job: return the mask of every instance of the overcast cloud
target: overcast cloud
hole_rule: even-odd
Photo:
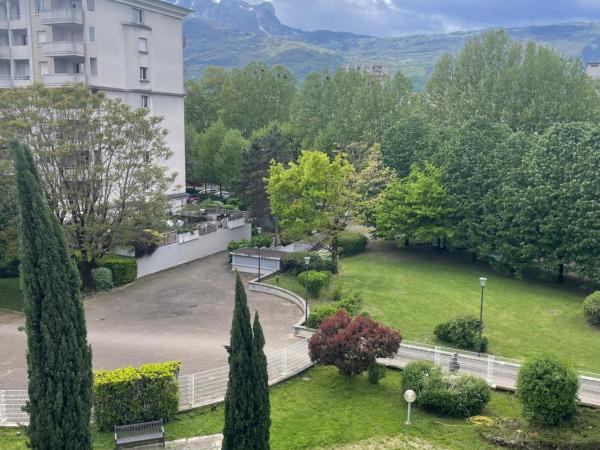
[[[326,29],[336,31],[350,31],[355,33],[379,36],[397,36],[421,33],[443,33],[461,30],[468,30],[499,26],[541,25],[561,22],[582,21],[600,21],[600,0],[271,0],[281,21],[287,25],[307,30]]]

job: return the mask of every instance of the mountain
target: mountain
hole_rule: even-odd
[[[392,70],[401,70],[414,81],[416,87],[421,88],[434,65],[442,54],[459,50],[467,40],[487,30],[442,34],[420,35],[392,38],[379,38],[345,32],[320,31],[306,31],[290,27],[281,23],[272,4],[268,2],[254,5],[241,0],[174,0],[176,4],[194,10],[184,21],[183,28],[186,44],[184,51],[187,79],[200,76],[205,67],[213,65],[229,68],[242,66],[251,61],[263,61],[268,64],[281,64],[293,71],[298,79],[304,78],[308,73],[325,69],[334,69],[345,63],[374,63],[386,65]],[[568,57],[581,58],[585,61],[600,61],[600,23],[572,23],[512,28],[507,29],[508,35],[520,41],[533,40],[540,44],[551,46]]]

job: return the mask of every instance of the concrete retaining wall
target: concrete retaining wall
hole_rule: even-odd
[[[229,242],[235,240],[250,239],[251,235],[251,224],[246,224],[236,228],[220,228],[215,231],[203,235],[193,236],[194,239],[188,240],[184,242],[177,242],[159,247],[155,251],[152,255],[142,257],[137,260],[138,266],[138,278],[158,272],[220,252],[225,251]]]

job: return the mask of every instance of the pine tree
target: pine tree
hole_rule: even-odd
[[[27,357],[29,383],[28,388],[29,400],[27,408],[31,419],[28,431],[31,448],[39,450],[70,449],[91,449],[90,421],[92,398],[92,382],[91,349],[87,343],[84,312],[80,297],[80,278],[69,256],[64,232],[42,196],[39,176],[29,149],[12,140],[9,145],[13,153],[15,161],[15,175],[18,195],[19,221],[21,240],[21,280],[24,296],[28,350]]]
[[[255,444],[253,449],[258,450],[269,450],[269,436],[271,424],[267,361],[264,351],[265,340],[258,313],[256,311],[253,326],[253,362],[255,381],[255,391],[254,398],[256,403],[255,416]]]
[[[254,450],[255,430],[255,379],[252,358],[253,349],[252,342],[252,331],[246,295],[240,276],[236,274],[235,303],[232,322],[230,344],[227,348],[229,355],[229,377],[224,406],[225,423],[224,424],[222,450]]]

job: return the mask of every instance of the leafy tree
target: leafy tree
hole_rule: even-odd
[[[255,132],[250,140],[250,144],[242,154],[241,193],[251,215],[256,219],[257,223],[265,229],[271,230],[277,226],[271,214],[264,178],[269,174],[270,161],[274,160],[283,163],[287,163],[296,157],[297,151],[289,130],[284,126],[274,123]]]
[[[201,79],[195,80],[190,80],[186,82],[185,114],[186,128],[191,129],[197,133],[202,133],[208,129],[211,125],[219,119],[221,111],[221,102],[223,89],[228,80],[228,74],[224,68],[210,66],[204,71]]]
[[[450,210],[448,206],[448,194],[442,182],[443,171],[430,163],[425,163],[423,170],[414,164],[410,173],[406,178],[392,182],[384,192],[376,212],[376,231],[378,235],[394,240],[398,235],[403,235],[407,246],[410,239],[416,237],[426,239],[449,235],[450,231],[447,225],[447,216]]]
[[[340,154],[331,160],[325,153],[314,151],[303,151],[297,163],[291,161],[286,169],[282,163],[272,161],[267,186],[271,209],[274,215],[284,229],[307,235],[313,230],[319,230],[328,236],[333,265],[337,268],[339,250],[337,241],[339,233],[346,228],[352,205],[352,193],[350,185],[354,170],[351,164]]]
[[[531,359],[524,364],[519,371],[517,382],[517,395],[523,404],[524,415],[534,422],[543,425],[556,425],[560,422],[569,419],[576,413],[579,382],[576,372],[553,357],[548,355],[541,355]]]
[[[353,188],[357,194],[357,200],[355,204],[356,213],[366,225],[375,225],[375,213],[376,207],[384,191],[390,183],[397,179],[393,170],[383,165],[381,157],[380,146],[376,143],[368,153],[368,158],[366,164],[362,170],[357,173],[353,181]]]
[[[467,42],[457,55],[444,55],[435,67],[426,85],[424,105],[428,114],[438,124],[460,125],[478,114],[495,122],[507,124],[512,130],[542,131],[557,122],[596,120],[598,116],[600,97],[594,81],[586,75],[578,59],[573,61],[553,50],[530,42],[523,44],[512,41],[504,31],[490,31]]]
[[[389,358],[394,356],[398,350],[402,338],[398,332],[382,325],[368,317],[362,316],[351,318],[345,310],[339,310],[332,316],[322,322],[309,341],[309,353],[312,361],[326,365],[333,365],[338,368],[340,375],[346,376],[360,374],[369,369],[375,362],[377,358]]]
[[[49,89],[40,84],[25,88],[9,89],[0,91],[0,133],[4,136],[16,135],[30,147],[39,171],[44,195],[58,220],[65,228],[69,242],[81,257],[81,268],[84,281],[89,281],[91,269],[97,265],[98,260],[116,244],[129,241],[140,217],[152,217],[153,221],[159,222],[165,211],[165,193],[174,180],[162,163],[172,156],[164,140],[165,131],[160,127],[161,118],[151,117],[146,109],[132,110],[120,101],[109,99],[101,94],[93,94],[89,87],[81,85]],[[148,215],[146,211],[152,211],[154,216]]]
[[[252,356],[255,375],[255,389],[254,398],[256,403],[255,414],[255,418],[256,422],[254,427],[255,433],[255,443],[252,448],[258,450],[267,450],[270,448],[269,441],[271,421],[270,414],[270,407],[268,377],[267,360],[264,351],[265,340],[259,318],[258,312],[256,311],[253,326],[253,342],[252,346],[253,352]]]
[[[17,217],[16,192],[14,184],[13,168],[11,159],[8,154],[8,148],[0,148],[0,191],[3,195],[0,195],[0,277],[5,276],[18,276],[19,251],[19,244],[17,228]]]
[[[83,306],[79,296],[80,280],[76,269],[71,261],[63,230],[44,200],[39,175],[29,149],[12,140],[9,145],[14,155],[22,255],[21,262],[27,336],[28,392],[29,398],[27,407],[30,417],[28,432],[31,447],[35,449],[91,449],[90,421],[92,398],[92,380],[91,349],[86,340],[86,327]]]
[[[243,137],[239,131],[230,129],[224,136],[215,158],[215,170],[217,174],[218,182],[219,186],[225,187],[231,190],[238,191],[241,181],[241,172],[243,153],[249,147],[249,142]]]
[[[255,429],[258,419],[256,407],[257,403],[256,392],[257,386],[256,369],[253,363],[254,348],[252,330],[246,295],[240,276],[236,274],[235,303],[232,322],[230,344],[227,348],[229,365],[229,377],[224,404],[224,424],[222,450],[253,449],[256,441]]]

